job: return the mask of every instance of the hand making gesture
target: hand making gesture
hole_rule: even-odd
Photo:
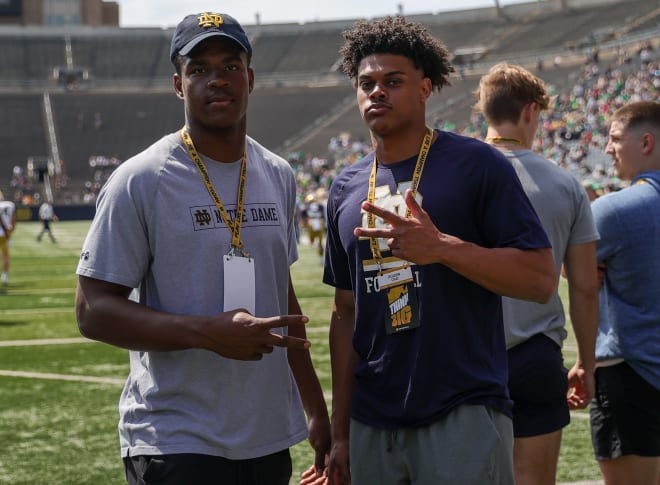
[[[368,237],[385,238],[388,246],[391,250],[393,256],[422,265],[439,262],[438,253],[445,248],[460,241],[456,238],[443,233],[434,225],[427,212],[423,210],[414,197],[412,192],[409,188],[405,194],[405,202],[411,213],[411,218],[406,218],[368,202],[362,203],[362,209],[379,217],[389,224],[390,228],[367,228],[359,227],[354,230],[354,234],[359,237]]]

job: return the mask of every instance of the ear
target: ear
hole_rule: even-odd
[[[248,93],[252,93],[254,86],[254,71],[252,67],[248,67]]]
[[[531,123],[534,118],[535,115],[536,117],[536,111],[537,103],[535,102],[531,102],[524,106],[523,111],[524,120],[527,124]]]
[[[433,90],[431,79],[427,77],[422,78],[421,92],[421,97],[423,102],[426,102],[431,95]]]
[[[173,83],[175,92],[178,98],[183,99],[184,99],[184,97],[182,87],[182,81],[180,76],[176,73],[173,76]]]
[[[645,155],[649,155],[653,153],[655,148],[656,140],[654,134],[650,132],[645,132],[642,136],[642,153]]]

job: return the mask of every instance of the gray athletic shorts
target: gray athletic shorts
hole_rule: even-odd
[[[611,366],[598,368],[595,374],[596,384],[596,394],[590,405],[591,431],[596,460],[606,460],[613,459],[626,455],[634,455],[650,457],[660,456],[660,391],[636,373],[626,362]]]
[[[455,409],[446,416],[426,427],[389,430],[374,428],[352,420],[350,430],[350,466],[352,485],[398,485],[405,483],[420,485],[513,485],[512,457],[513,435],[511,419],[505,415],[484,406],[474,405],[463,405]]]

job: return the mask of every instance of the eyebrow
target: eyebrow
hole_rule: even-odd
[[[389,77],[399,75],[406,75],[405,71],[399,70],[393,70],[395,71],[390,71],[383,74],[384,77]],[[374,76],[372,75],[366,74],[362,74],[358,76],[358,79],[365,78],[371,78]]]
[[[197,55],[188,57],[190,63],[207,63],[206,59],[211,56],[215,56],[211,53],[210,55],[206,50],[202,50]],[[222,56],[222,62],[243,62],[240,52],[232,52]]]

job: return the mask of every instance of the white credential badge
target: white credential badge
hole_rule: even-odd
[[[249,311],[252,315],[255,315],[255,272],[254,259],[250,257],[245,257],[237,255],[227,254],[223,258],[224,272],[224,302],[223,311],[228,311],[240,308],[244,308]]]

